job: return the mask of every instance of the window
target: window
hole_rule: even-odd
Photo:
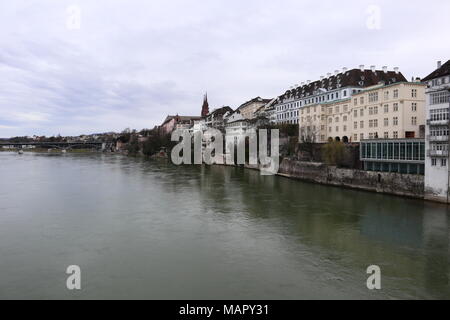
[[[384,132],[384,138],[387,139],[389,138],[389,133],[388,132]]]
[[[361,109],[360,111],[360,115],[361,117],[364,116],[364,109]]]
[[[398,132],[396,131],[393,132],[393,137],[394,139],[398,139]]]
[[[433,121],[445,121],[449,119],[449,109],[447,108],[443,108],[445,109],[439,109],[431,110],[430,113],[430,120]]]
[[[374,124],[373,123],[374,120],[369,120],[369,128],[373,128]]]
[[[385,127],[389,126],[389,119],[388,118],[384,118],[384,125]]]
[[[354,104],[356,107],[357,103],[357,99],[354,99]]]
[[[360,136],[360,140],[363,140],[364,138],[364,133],[361,133]]]
[[[417,117],[412,117],[411,120],[411,124],[413,125],[417,125]]]
[[[343,131],[346,132],[347,131],[347,127],[345,124],[343,127]]]
[[[393,95],[394,98],[398,98],[399,94],[399,90],[397,89],[395,89]]]
[[[355,141],[357,141],[358,137],[358,135],[356,134],[354,134],[353,139]]]
[[[398,107],[398,103],[394,103],[393,107],[393,111],[396,112],[398,112],[399,108]]]
[[[384,113],[388,113],[389,111],[389,105],[387,104],[385,105],[384,106]]]
[[[417,89],[412,89],[412,93],[411,96],[412,94],[412,98],[417,98]]]
[[[430,104],[433,105],[440,104],[444,104],[449,102],[449,93],[444,91],[445,92],[432,93],[430,96]]]
[[[437,159],[433,158],[432,160],[431,158],[431,164],[432,166],[436,166],[437,164]]]
[[[389,100],[389,91],[385,91],[384,94],[384,100]]]
[[[378,114],[378,106],[375,106],[374,109],[374,113],[375,115]]]
[[[443,167],[447,166],[447,159],[442,159],[441,162],[441,166]]]
[[[369,93],[369,103],[377,102],[378,100],[378,92],[371,92],[373,93]]]
[[[340,109],[338,105],[335,109],[336,111],[334,112],[339,113],[340,111]]]
[[[364,104],[364,97],[361,97],[360,100],[360,104]]]
[[[416,112],[417,110],[417,103],[412,103],[412,104],[411,108],[413,112]]]
[[[396,126],[398,125],[398,117],[394,117],[393,120],[393,125]]]
[[[358,115],[358,111],[356,110],[354,110],[354,117],[356,118]]]
[[[344,122],[346,122],[348,118],[346,117],[348,116],[344,116],[343,119]]]
[[[358,129],[358,122],[354,122],[354,129]]]
[[[369,107],[369,115],[373,115],[373,107]]]
[[[363,129],[364,127],[364,121],[360,121],[360,128]]]
[[[375,128],[378,127],[378,121],[376,118],[374,121],[374,126]]]
[[[339,126],[336,126],[336,132],[339,132]]]

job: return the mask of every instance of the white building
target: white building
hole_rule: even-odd
[[[443,65],[438,61],[437,69],[423,80],[428,86],[426,93],[426,115],[427,119],[426,128],[426,149],[425,174],[425,198],[432,200],[436,200],[449,203],[449,181],[450,177],[449,164],[449,131],[450,125],[449,121],[450,95],[450,60]]]
[[[237,140],[239,141],[245,139],[246,134],[249,129],[253,128],[250,123],[248,119],[247,119],[239,112],[234,112],[234,113],[227,117],[225,127],[226,136],[229,137],[234,137],[236,141]]]
[[[320,80],[313,82],[309,80],[305,83],[292,87],[282,95],[278,99],[275,105],[275,120],[277,124],[299,124],[299,109],[303,107],[318,104],[329,103],[349,98],[354,94],[361,92],[365,88],[378,84],[382,82],[386,84],[407,81],[397,68],[389,72],[387,67],[383,67],[383,70],[376,70],[376,66],[371,66],[371,70],[366,70],[364,65],[361,65],[359,69],[346,70],[348,69],[343,67],[342,71],[336,70],[334,74],[328,73],[329,75],[320,77]]]

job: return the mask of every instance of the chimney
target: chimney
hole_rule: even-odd
[[[394,70],[396,74],[399,74],[399,68],[397,67],[395,67]]]
[[[363,65],[358,66],[360,67],[361,72],[364,72],[365,68],[365,66]]]
[[[374,65],[371,66],[371,71],[375,73],[376,71],[376,66]]]
[[[327,76],[328,78],[331,77],[332,74],[331,73],[327,73]]]
[[[301,86],[304,86],[305,84],[305,82],[301,82]]]
[[[437,64],[437,69],[440,69],[442,66],[442,61],[438,61]]]
[[[386,73],[388,72],[388,67],[387,66],[383,66],[383,72]]]
[[[343,67],[342,71],[343,69],[343,73],[346,73],[348,69],[345,67]]]
[[[320,80],[323,81],[324,80],[324,76],[320,76]]]
[[[336,77],[339,73],[339,70],[335,70],[334,72]]]

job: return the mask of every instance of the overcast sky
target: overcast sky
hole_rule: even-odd
[[[361,64],[392,67],[398,66],[409,80],[413,75],[423,77],[435,69],[437,60],[450,60],[450,0],[345,1],[243,0],[238,1],[138,0],[16,0],[0,2],[0,137],[23,135],[69,135],[122,130],[127,127],[139,129],[152,127],[161,123],[167,114],[200,115],[203,93],[207,90],[211,108],[228,105],[234,108],[256,96],[270,98],[281,94],[292,85],[308,80],[317,80],[320,76],[343,67],[354,68]]]

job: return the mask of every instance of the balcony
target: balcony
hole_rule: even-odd
[[[428,141],[431,142],[447,142],[449,141],[449,137],[447,136],[434,136],[428,135],[427,138]]]
[[[446,120],[427,120],[427,125],[431,125],[442,126],[449,125],[449,121],[448,119]]]
[[[448,151],[436,150],[428,150],[427,155],[429,157],[448,157],[449,153]]]

